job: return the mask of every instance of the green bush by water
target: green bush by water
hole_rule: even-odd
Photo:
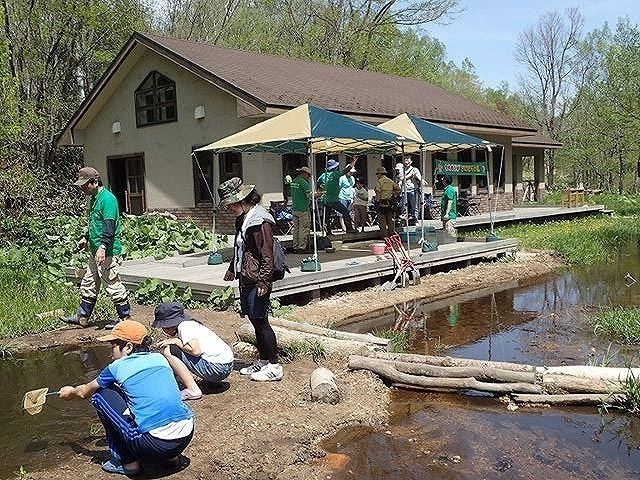
[[[79,299],[77,289],[60,283],[45,281],[43,275],[34,274],[34,265],[27,269],[18,270],[0,267],[0,338],[14,337],[23,334],[44,331],[59,326],[58,315],[45,315],[38,317],[37,314],[61,309],[66,312],[76,310]]]
[[[587,203],[591,205],[604,205],[606,209],[614,211],[616,215],[623,216],[640,215],[640,195],[636,194],[623,194],[621,195],[613,193],[602,193],[598,194],[586,194]],[[544,204],[549,205],[561,205],[562,199],[562,191],[555,191],[551,192],[547,191],[545,195]]]
[[[77,252],[75,243],[84,235],[87,220],[84,216],[33,217],[19,216],[11,217],[7,215],[0,218],[0,339],[59,327],[60,323],[56,315],[38,317],[37,314],[61,309],[69,316],[76,311],[79,300],[78,288],[66,279],[65,267],[86,267],[88,252]],[[159,259],[169,255],[211,250],[213,238],[211,232],[201,229],[191,221],[180,222],[160,215],[145,215],[137,217],[123,216],[123,257],[127,259],[151,256]],[[105,295],[100,295],[93,317],[98,322],[111,320],[115,314],[113,305]],[[231,288],[213,292],[207,304],[225,308],[234,300]],[[168,298],[168,294],[176,294],[177,289],[163,284],[147,286],[140,296]],[[192,294],[189,290],[170,300],[190,299]],[[218,236],[217,247],[226,245],[226,237]]]
[[[524,249],[536,249],[553,250],[564,257],[572,266],[585,266],[608,261],[615,255],[619,247],[632,240],[640,239],[640,220],[635,217],[617,217],[599,216],[573,220],[551,222],[540,224],[524,224],[502,227],[495,231],[501,238],[517,238]]]
[[[595,334],[602,335],[626,344],[640,344],[640,308],[616,306],[612,308],[602,309],[593,315],[589,320],[594,330]]]

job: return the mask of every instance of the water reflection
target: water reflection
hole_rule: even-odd
[[[633,478],[640,472],[640,436],[637,418],[610,412],[601,416],[594,408],[523,408],[511,413],[495,398],[395,391],[392,406],[392,421],[387,431],[367,434],[350,443],[341,441],[340,433],[325,444],[328,451],[347,456],[351,460],[343,470],[334,472],[333,478],[419,479],[426,478],[451,479],[508,478],[580,479]],[[595,307],[612,305],[637,306],[640,302],[640,284],[631,281],[640,278],[638,247],[634,244],[618,254],[614,261],[579,271],[567,271],[523,282],[497,285],[479,292],[417,305],[404,304],[377,313],[368,318],[352,319],[343,326],[344,330],[362,332],[394,328],[408,334],[412,353],[525,363],[534,365],[601,364],[607,356],[612,367],[638,363],[638,347],[622,345],[594,335],[586,317]]]
[[[27,391],[47,386],[52,392],[64,385],[84,383],[94,378],[102,367],[110,361],[110,351],[108,347],[99,346],[79,349],[53,349],[12,357],[0,362],[0,383],[3,387],[0,391],[0,421],[3,427],[0,431],[0,478],[12,478],[22,465],[29,472],[43,468],[52,461],[71,454],[70,445],[92,436],[98,421],[93,410],[88,402],[65,402],[54,396],[48,397],[43,409],[39,414],[32,416],[22,410],[23,395]]]

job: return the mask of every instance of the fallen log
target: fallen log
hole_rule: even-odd
[[[273,325],[272,327],[276,335],[278,345],[281,349],[294,342],[318,342],[324,350],[324,354],[330,354],[337,353],[343,355],[347,355],[355,353],[363,354],[367,354],[369,350],[377,346],[365,343],[351,340],[343,340],[291,330]],[[255,331],[252,325],[247,323],[242,325],[235,331],[240,341],[256,344]]]
[[[379,351],[370,353],[371,358],[376,358],[388,360],[435,365],[446,367],[466,367],[495,368],[520,372],[536,372],[536,366],[506,362],[487,361],[470,359],[465,359],[450,357],[434,356],[414,354],[383,352]]]
[[[313,371],[310,377],[311,399],[334,405],[340,402],[340,393],[335,380],[335,376],[331,370],[320,366]]]
[[[551,373],[546,373],[542,375],[541,384],[546,392],[591,393],[602,393],[621,392],[624,386],[623,383],[616,381],[606,381],[589,378],[582,378],[570,375]]]
[[[612,398],[624,391],[626,380],[633,378],[640,378],[640,369],[581,366],[540,367],[504,362],[498,362],[456,358],[372,351],[367,353],[367,357],[350,356],[349,369],[361,368],[370,370],[387,379],[395,386],[432,390],[455,389],[472,389],[494,393],[506,392],[522,394],[531,394],[548,396],[549,402],[566,403],[583,401],[587,404],[592,404],[599,399]],[[533,396],[540,399],[540,403],[545,403],[541,398]]]
[[[640,368],[620,368],[582,365],[576,366],[537,367],[537,372],[543,375],[551,374],[555,374],[613,382],[623,382],[631,378],[640,378]]]
[[[501,382],[524,382],[532,384],[536,382],[536,376],[535,372],[520,372],[490,367],[483,368],[474,366],[464,367],[444,367],[432,365],[396,361],[392,361],[393,366],[400,372],[415,375],[419,375],[433,377],[443,377],[456,378],[473,377],[477,380],[481,380]]]
[[[407,374],[397,370],[392,362],[374,358],[355,355],[349,356],[349,369],[364,369],[369,370],[390,381],[396,383],[401,383],[415,385],[425,388],[445,388],[470,389],[494,393],[511,393],[515,392],[528,393],[544,393],[541,386],[523,382],[497,383],[481,382],[472,377],[462,378],[427,377],[423,376]]]
[[[599,405],[604,403],[613,404],[622,404],[626,402],[626,396],[622,394],[564,394],[560,395],[538,394],[523,394],[515,393],[510,396],[516,403],[532,403],[558,405]]]
[[[269,320],[270,324],[283,327],[288,329],[321,336],[343,340],[349,340],[386,346],[390,343],[389,339],[378,337],[372,334],[361,334],[339,331],[306,323],[292,321],[276,317],[270,317]]]

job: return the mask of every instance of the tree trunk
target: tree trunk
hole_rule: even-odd
[[[386,346],[390,343],[389,339],[382,338],[371,334],[361,334],[339,331],[300,322],[296,322],[276,317],[270,317],[269,320],[270,324],[283,327],[292,330],[343,340],[349,340]]]
[[[406,374],[395,368],[393,362],[373,358],[358,356],[349,356],[349,369],[367,369],[393,382],[414,385],[428,389],[440,389],[444,388],[469,389],[494,393],[510,393],[514,392],[533,393],[539,394],[544,392],[540,386],[522,382],[502,383],[495,383],[481,382],[472,377],[468,378],[437,378]]]
[[[331,370],[320,366],[313,371],[310,378],[311,398],[314,400],[334,405],[340,402],[340,393],[335,381],[335,376]]]
[[[522,382],[534,384],[536,381],[536,376],[535,372],[517,372],[510,370],[504,370],[491,367],[477,367],[473,366],[465,367],[445,367],[396,361],[391,363],[397,371],[404,373],[431,377],[452,378],[459,378],[472,377],[478,380],[501,382]]]
[[[510,396],[516,403],[540,403],[558,405],[598,405],[603,403],[618,404],[623,404],[626,400],[626,396],[621,394],[575,394],[553,395],[541,394],[543,395],[529,394],[523,394],[515,393]]]
[[[369,356],[380,359],[414,363],[424,363],[432,365],[437,365],[445,367],[464,367],[493,368],[518,372],[535,372],[536,367],[529,365],[505,362],[488,361],[447,357],[400,353],[376,352],[372,352]]]
[[[585,366],[536,367],[505,362],[495,362],[445,357],[426,356],[414,354],[400,354],[384,352],[370,352],[367,358],[354,356],[350,357],[349,367],[368,369],[398,384],[410,385],[425,388],[473,388],[479,390],[493,392],[515,392],[527,393],[534,389],[536,393],[555,394],[577,393],[584,394],[604,394],[622,392],[626,380],[640,376],[640,368],[633,369]]]
[[[272,327],[276,335],[279,349],[294,342],[299,342],[313,341],[321,344],[325,354],[331,354],[335,353],[343,355],[348,355],[355,352],[361,354],[367,354],[369,349],[374,348],[372,344],[350,340],[341,340],[318,335],[290,330],[273,325]],[[255,330],[251,324],[247,323],[242,325],[236,330],[236,334],[241,341],[255,344]]]

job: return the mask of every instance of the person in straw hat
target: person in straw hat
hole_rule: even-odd
[[[244,184],[240,178],[234,177],[219,185],[220,208],[225,208],[236,216],[233,256],[224,277],[226,281],[239,280],[241,314],[247,316],[255,329],[256,341],[259,357],[255,363],[240,370],[241,375],[249,375],[253,381],[277,381],[283,379],[283,370],[278,361],[276,336],[268,320],[270,305],[270,297],[273,281],[274,261],[273,234],[272,227],[276,222],[260,203],[261,198],[253,185]]]
[[[88,383],[76,386],[63,386],[59,392],[59,397],[65,400],[90,398],[105,429],[111,457],[101,465],[105,472],[132,476],[142,473],[141,461],[164,462],[167,467],[179,466],[179,456],[189,444],[193,436],[194,425],[192,412],[182,400],[179,388],[170,365],[162,354],[148,351],[152,341],[144,324],[131,320],[125,320],[118,323],[108,335],[98,337],[98,341],[111,342],[113,362],[106,366],[96,378]]]

